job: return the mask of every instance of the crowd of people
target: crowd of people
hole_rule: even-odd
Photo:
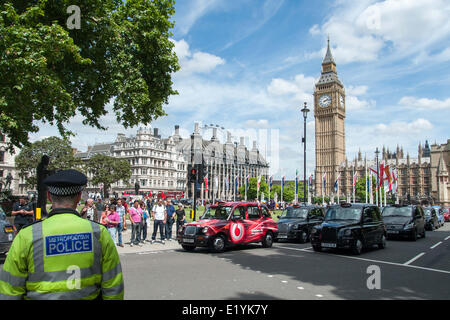
[[[131,235],[130,246],[143,246],[146,241],[153,244],[157,239],[158,231],[162,245],[167,241],[173,241],[180,228],[186,221],[184,208],[182,204],[178,204],[177,210],[170,199],[164,200],[161,198],[155,199],[147,197],[140,200],[136,199],[127,201],[127,198],[112,199],[104,202],[99,198],[95,202],[93,198],[86,200],[84,206],[81,210],[81,217],[97,222],[105,226],[108,230],[113,240],[117,246],[124,247],[122,234],[127,228],[127,220],[131,229]],[[153,222],[153,232],[150,238],[147,232]],[[176,227],[176,234],[173,233],[173,227],[174,223]]]

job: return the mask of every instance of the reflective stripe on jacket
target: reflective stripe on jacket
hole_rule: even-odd
[[[109,233],[105,227],[97,223],[81,218],[76,210],[68,209],[57,209],[52,211],[47,219],[33,224],[21,230],[14,240],[6,260],[0,273],[0,299],[88,299],[97,299],[100,295],[103,300],[116,300],[123,299],[124,295],[123,278],[119,256],[115,245]]]

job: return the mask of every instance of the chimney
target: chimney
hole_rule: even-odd
[[[245,141],[245,137],[240,137],[240,145],[243,146],[244,146],[245,142],[243,141]]]
[[[231,138],[231,134],[228,130],[227,133],[227,142],[225,143],[232,143]]]
[[[194,134],[199,134],[199,123],[196,122],[194,128]]]
[[[216,141],[218,140],[217,135],[217,129],[215,126],[213,129],[213,135],[211,139],[211,141]]]
[[[180,126],[179,125],[175,125],[175,135],[179,135],[179,130]]]
[[[158,137],[158,128],[154,128],[154,136],[157,137]]]

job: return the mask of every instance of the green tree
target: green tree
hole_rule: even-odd
[[[247,194],[247,199],[249,200],[253,200],[257,198],[257,182],[258,178],[256,177],[251,177],[249,180],[249,184]],[[264,193],[266,199],[268,196],[268,184],[263,181],[263,179],[261,179],[260,189],[259,193],[259,197],[261,197],[261,193]],[[245,195],[245,184],[239,187],[239,192],[244,199]]]
[[[366,196],[365,177],[362,177],[357,181],[355,193],[355,197],[358,198],[361,202],[365,202]],[[374,201],[375,201],[376,197],[376,178],[372,176],[372,188],[371,188]],[[384,200],[384,192],[382,188],[382,192],[381,193]],[[368,196],[368,201],[370,201],[370,193]]]
[[[62,137],[66,138],[75,134],[65,127],[74,116],[83,118],[83,124],[106,130],[99,120],[108,113],[106,106],[110,102],[117,121],[126,128],[148,123],[165,114],[162,106],[168,103],[169,96],[177,93],[172,87],[172,74],[179,69],[178,59],[173,51],[174,44],[169,40],[174,23],[170,20],[174,12],[174,0],[81,0],[76,2],[81,11],[81,28],[71,30],[66,26],[71,13],[67,13],[67,8],[75,3],[70,0],[59,0],[6,1],[0,3],[0,130],[11,139],[8,147],[29,145],[28,134],[37,132],[42,124],[56,125]]]
[[[128,183],[131,176],[131,167],[129,162],[124,159],[120,159],[100,154],[97,154],[90,158],[84,165],[86,172],[92,176],[90,183],[95,186],[103,185],[103,189],[104,197],[108,197],[107,196],[112,184],[121,181]]]
[[[80,167],[81,163],[80,159],[74,157],[74,153],[70,141],[55,137],[50,137],[39,141],[35,142],[30,145],[23,148],[15,158],[15,164],[20,176],[25,178],[26,187],[29,189],[33,189],[37,186],[36,169],[41,160],[42,156],[45,154],[50,157],[50,162],[47,170],[62,170]]]

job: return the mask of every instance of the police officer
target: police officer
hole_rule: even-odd
[[[75,170],[63,170],[46,178],[44,182],[48,187],[48,198],[52,203],[53,209],[45,220],[36,222],[23,228],[14,240],[0,275],[0,299],[87,299],[122,300],[124,296],[123,278],[120,261],[116,247],[106,228],[95,222],[86,219],[82,219],[76,209],[83,190],[87,183],[87,176]]]
[[[18,233],[24,226],[25,226],[32,223],[33,221],[33,217],[34,213],[31,202],[27,203],[27,201],[26,197],[22,196],[21,196],[18,203],[15,203],[12,210],[11,215],[15,217],[14,221],[14,225],[16,228]]]

